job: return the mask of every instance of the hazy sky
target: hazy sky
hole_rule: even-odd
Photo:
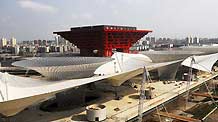
[[[154,32],[149,36],[180,38],[188,36],[211,37],[218,37],[218,0],[0,0],[0,38],[3,37],[9,38],[13,36],[19,40],[48,39],[52,39],[54,35],[53,36],[52,31],[67,30],[74,26],[105,24],[124,25],[135,26],[141,29],[150,29]]]

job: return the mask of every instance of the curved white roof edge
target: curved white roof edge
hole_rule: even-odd
[[[0,99],[0,103],[6,101],[21,99],[27,97],[49,93],[63,90],[83,85],[89,83],[97,81],[110,77],[110,75],[106,76],[96,76],[88,78],[76,79],[66,80],[54,82],[47,81],[39,79],[33,79],[33,78],[17,76],[6,73],[1,73],[0,71],[0,93],[1,91]]]
[[[7,74],[9,73],[1,73],[0,71],[0,113],[3,115],[7,116],[11,116],[16,114],[21,111],[28,106],[46,100],[52,96],[56,93],[63,91],[67,89],[79,86],[86,84],[104,79],[111,76],[100,76],[87,78],[79,79],[67,80],[56,82],[50,82],[42,80],[18,76]]]
[[[52,80],[58,80],[73,79],[90,77],[94,75],[94,70],[95,72],[96,68],[112,60],[111,58],[97,57],[37,57],[31,59],[14,62],[12,65],[29,69],[33,70],[39,73],[47,78],[47,79]]]
[[[214,64],[215,64],[218,59],[218,53],[214,53],[216,54],[205,55],[199,56],[191,56],[185,59],[182,63],[182,65],[189,67],[193,67],[192,68],[207,72],[212,72],[212,68]],[[192,61],[193,59],[193,63],[191,63]]]
[[[128,71],[144,67],[146,63],[147,64],[152,62],[152,61],[149,57],[142,54],[132,54],[117,52],[112,55],[112,58],[114,58],[114,60],[104,64],[99,67],[95,70],[94,74],[102,75],[106,75],[111,74],[118,73],[126,71]]]

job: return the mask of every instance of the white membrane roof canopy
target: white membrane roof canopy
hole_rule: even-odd
[[[214,64],[215,64],[218,59],[218,53],[214,53],[216,54],[205,55],[199,56],[191,56],[186,59],[182,62],[182,65],[189,67],[193,67],[192,68],[207,72],[212,72],[212,68]],[[194,63],[191,63],[192,62]]]
[[[24,67],[24,68],[33,70],[38,72],[50,80],[61,80],[75,78],[81,78],[90,77],[94,75],[94,72],[96,68],[105,63],[114,59],[110,58],[96,57],[36,57],[38,58],[33,58],[26,60],[18,61],[12,64],[12,65],[20,67]]]

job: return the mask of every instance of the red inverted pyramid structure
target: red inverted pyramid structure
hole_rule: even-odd
[[[137,27],[119,26],[104,25],[100,25],[98,26],[91,26],[79,27],[71,28],[71,30],[70,31],[66,31],[54,32],[54,34],[57,34],[74,44],[80,49],[80,54],[83,56],[95,56],[93,55],[102,56],[111,56],[113,50],[129,53],[129,48],[140,39],[147,34],[153,31],[147,30],[137,30]],[[93,50],[96,50],[96,54],[94,54]]]

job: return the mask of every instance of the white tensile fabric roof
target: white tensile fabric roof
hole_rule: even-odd
[[[142,68],[147,65],[151,63],[153,61],[150,58],[144,55],[140,54],[130,54],[117,52],[113,56],[112,54],[112,58],[114,58],[114,60],[104,64],[97,68],[95,72],[93,73],[98,74],[104,74],[104,75],[117,73],[131,71],[129,70],[134,70],[140,68]]]
[[[213,65],[215,64],[218,59],[218,53],[214,53],[216,54],[205,55],[199,56],[191,56],[186,59],[182,62],[182,65],[189,67],[191,67],[195,69],[201,70],[202,71],[211,72],[212,70]],[[191,65],[191,63],[193,59],[193,63]]]
[[[74,79],[70,80],[54,81],[48,81],[40,79],[36,79],[12,75],[5,73],[0,73],[0,92],[1,90],[0,102],[6,101],[19,99],[27,97],[49,93],[54,92],[61,91],[66,89],[75,87],[79,86],[93,82],[112,77],[119,75],[125,72],[125,71],[117,73],[118,72],[114,73],[112,69],[112,72],[106,73],[108,75],[89,77],[91,78]],[[143,66],[141,62],[142,60],[139,55],[136,59],[141,63],[136,64],[136,62],[133,63],[135,63],[137,67],[131,67],[134,65],[128,66],[126,70],[131,71],[136,69],[138,68],[142,68],[145,64],[148,69],[153,69],[171,64],[178,62],[178,59],[177,61],[158,63],[154,63],[148,64],[144,63],[144,65]],[[150,62],[150,60],[146,58],[145,58],[143,62],[146,61]],[[8,99],[5,99],[1,98],[1,96]],[[134,54],[130,54],[132,55],[129,57],[133,56],[134,58]],[[110,69],[106,69],[104,70],[108,70]],[[126,60],[125,57],[124,60]]]
[[[52,81],[52,82],[40,79],[35,79],[26,77],[22,77],[8,74],[9,73],[1,73],[0,71],[0,92],[1,90],[0,102],[19,99],[27,97],[49,93],[54,92],[60,91],[71,88],[79,86],[97,81],[111,77],[118,75],[123,73],[124,72],[119,73],[115,73],[107,75],[101,76],[96,76],[88,78],[76,79],[68,80],[56,81]],[[171,61],[173,62],[162,63],[152,64],[147,66],[148,69],[154,69],[159,67],[168,65],[174,63],[179,62],[177,61]]]
[[[52,81],[52,82],[40,79],[35,79],[26,77],[22,77],[8,74],[9,73],[1,73],[0,71],[0,91],[1,93],[0,98],[0,102],[19,99],[27,97],[49,93],[60,91],[71,88],[79,86],[93,82],[104,79],[111,76],[100,76],[87,78],[79,79],[66,80],[58,81]]]
[[[46,77],[47,79],[54,80],[60,80],[81,78],[90,77],[94,75],[93,71],[94,72],[96,68],[105,63],[112,60],[111,58],[95,57],[37,57],[30,59],[26,60],[18,61],[12,64],[12,65],[29,69],[34,70]]]

